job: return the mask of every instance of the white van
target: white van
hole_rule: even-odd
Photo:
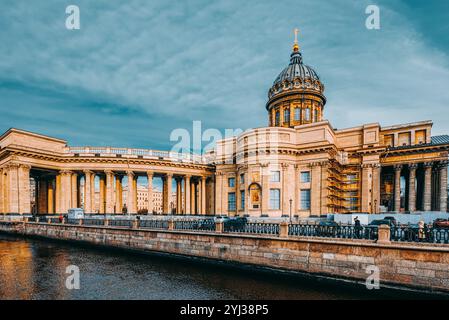
[[[68,219],[80,219],[84,218],[84,210],[81,208],[72,208],[68,210]]]

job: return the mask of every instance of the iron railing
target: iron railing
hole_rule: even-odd
[[[178,220],[174,221],[174,229],[177,230],[194,230],[211,231],[215,231],[215,223],[214,219],[205,219],[201,220]]]
[[[87,218],[84,218],[83,221],[83,225],[98,225],[103,226],[104,224],[104,219]]]
[[[279,224],[273,223],[248,223],[237,225],[230,224],[224,223],[224,232],[239,233],[261,234],[274,235],[279,235]]]
[[[303,224],[290,224],[289,227],[288,234],[291,236],[321,237],[329,238],[352,239],[359,239],[376,240],[378,236],[378,229],[374,227],[353,226],[349,225],[345,226],[326,226]]]
[[[159,229],[168,229],[168,220],[156,219],[152,219],[150,220],[140,220],[140,228]]]
[[[434,243],[449,244],[449,229],[435,228],[426,227],[421,229],[416,227],[406,226],[396,226],[392,227],[390,233],[392,241],[405,242],[421,242]]]
[[[112,219],[108,221],[109,225],[109,226],[120,227],[132,227],[133,221],[128,219]]]

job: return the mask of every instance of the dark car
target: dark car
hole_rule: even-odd
[[[329,237],[334,236],[337,234],[339,225],[335,221],[325,220],[324,221],[320,221],[316,230],[317,230],[317,236],[327,236]]]
[[[396,221],[395,217],[391,216],[387,216],[382,219],[383,220],[390,220],[391,222],[390,227],[392,226],[396,226],[397,224],[397,219]]]
[[[225,230],[230,231],[243,231],[247,222],[247,218],[245,217],[233,217],[235,218],[231,218],[224,220],[224,226]]]
[[[394,227],[396,224],[396,220],[394,219],[395,220],[389,219],[387,219],[383,218],[385,219],[380,219],[371,221],[367,227],[376,227],[376,228],[381,225],[387,225],[391,227]]]
[[[444,219],[440,218],[437,218],[433,223],[433,227],[436,229],[449,229],[449,220]]]

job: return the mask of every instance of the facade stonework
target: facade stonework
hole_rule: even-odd
[[[71,147],[63,140],[12,128],[0,136],[0,213],[65,213],[71,208],[82,207],[86,213],[136,213],[140,211],[183,214],[214,214],[236,216],[261,216],[276,217],[293,215],[298,217],[321,216],[333,213],[404,211],[447,211],[447,174],[449,135],[431,136],[432,120],[389,126],[372,123],[344,129],[335,129],[324,116],[326,101],[323,84],[315,71],[304,63],[299,47],[295,42],[289,65],[278,76],[269,90],[266,107],[269,126],[246,131],[238,136],[218,141],[215,148],[203,156],[152,150],[108,147]],[[150,181],[144,190],[138,188],[140,176],[152,181],[156,177],[161,178],[163,187],[159,194]]]

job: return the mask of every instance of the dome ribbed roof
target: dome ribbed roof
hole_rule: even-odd
[[[304,79],[319,80],[319,78],[317,74],[312,68],[308,66],[303,64],[301,52],[297,51],[293,51],[291,55],[290,64],[280,73],[276,79],[273,84],[274,85],[281,83],[285,80],[292,81],[296,78]]]
[[[288,66],[282,70],[280,74],[278,75],[268,93],[268,97],[270,100],[280,95],[291,93],[311,92],[322,95],[324,91],[324,86],[321,82],[316,72],[309,66],[303,64],[302,56],[296,43],[290,57],[290,62]]]

